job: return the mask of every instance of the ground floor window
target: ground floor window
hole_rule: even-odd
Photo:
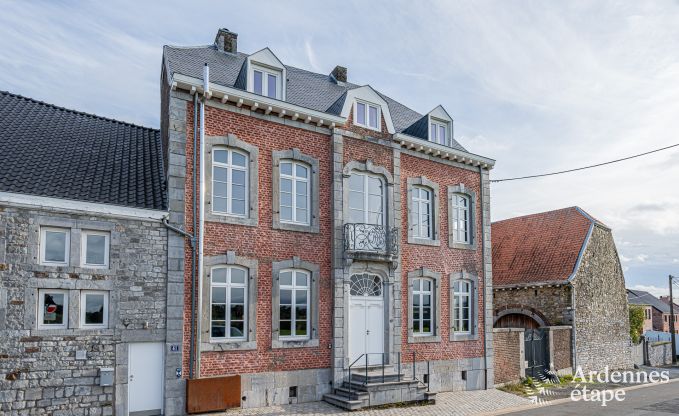
[[[211,301],[210,322],[212,339],[245,339],[247,332],[247,289],[248,273],[245,268],[230,266],[214,267],[211,272]]]

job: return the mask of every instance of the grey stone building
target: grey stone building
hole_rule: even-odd
[[[182,284],[173,285],[167,262],[168,230],[162,221],[168,209],[159,131],[58,107],[2,91],[0,95],[0,123],[4,128],[0,140],[0,307],[0,415],[111,415],[177,413],[183,412],[183,386],[175,369],[181,368],[180,344],[182,313]]]
[[[572,326],[573,368],[580,366],[585,370],[599,370],[607,366],[612,369],[631,368],[628,304],[623,272],[610,228],[577,207],[564,209],[509,219],[492,224],[494,327],[510,327],[533,328],[567,325]]]

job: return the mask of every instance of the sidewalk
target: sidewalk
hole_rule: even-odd
[[[350,414],[354,416],[368,415],[391,416],[401,416],[417,414],[419,416],[460,416],[491,412],[515,407],[530,404],[530,400],[508,393],[493,389],[489,390],[451,392],[437,393],[436,405],[430,405],[388,408],[389,409],[369,409],[350,413],[323,402],[316,402],[292,405],[276,406],[252,409],[236,409],[221,413],[216,413],[212,415],[238,416],[261,415],[317,415]]]

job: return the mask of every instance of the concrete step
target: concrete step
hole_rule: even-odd
[[[350,411],[355,410],[361,409],[364,405],[364,400],[352,400],[346,397],[335,394],[326,394],[322,397],[324,401],[333,405]]]
[[[335,388],[334,390],[335,394],[346,397],[352,400],[367,400],[369,397],[369,393],[363,390],[359,390],[354,387],[352,387],[350,391],[348,384],[344,383],[343,387]]]
[[[377,371],[369,371],[366,378],[366,372],[352,372],[351,378],[352,382],[355,381],[363,383],[373,383],[394,382],[399,381],[399,374],[393,371],[385,371],[383,376],[382,370]],[[400,381],[403,381],[405,379],[405,375],[401,373],[400,377]]]

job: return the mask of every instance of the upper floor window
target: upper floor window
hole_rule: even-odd
[[[448,138],[449,134],[448,133],[448,122],[439,121],[431,118],[430,127],[430,141],[440,144],[445,145],[449,144]]]
[[[41,236],[40,247],[40,261],[42,264],[62,266],[66,266],[69,264],[70,240],[70,230],[61,228],[41,227],[40,232]]]
[[[354,223],[363,223],[377,225],[385,225],[384,213],[385,195],[384,182],[380,177],[363,173],[353,172],[349,180],[349,222]]]
[[[281,72],[273,70],[266,69],[262,67],[255,66],[252,73],[253,79],[253,92],[257,94],[277,99],[281,99]]]
[[[248,156],[245,154],[232,149],[219,149],[215,148],[213,152],[213,169],[212,176],[213,180],[212,211],[216,213],[226,214],[243,217],[247,216],[248,200]]]
[[[453,286],[454,303],[452,317],[454,331],[458,333],[471,333],[471,312],[472,286],[471,282],[464,280],[455,280]]]
[[[110,232],[90,231],[82,231],[81,250],[81,263],[84,267],[105,268],[109,266],[109,258]]]
[[[211,273],[210,300],[210,333],[212,339],[246,339],[248,323],[247,285],[248,281],[248,273],[245,268],[229,266],[227,267],[217,267],[212,269]]]
[[[432,207],[432,193],[430,189],[420,186],[414,186],[412,190],[412,217],[413,237],[420,238],[429,239],[433,238]]]
[[[413,297],[412,302],[413,312],[412,310],[413,324],[413,335],[432,335],[432,311],[433,289],[433,282],[429,279],[418,278],[413,280],[413,289],[412,293]]]
[[[288,160],[280,162],[280,221],[284,222],[308,225],[309,221],[310,207],[311,203],[310,198],[310,168],[305,164]]]
[[[455,243],[469,244],[471,243],[470,222],[470,201],[469,196],[462,194],[454,194],[452,197],[452,211],[453,239]]]
[[[354,124],[371,129],[380,131],[380,107],[376,105],[361,101],[356,101],[355,111]]]
[[[305,339],[309,338],[309,319],[310,277],[309,272],[302,270],[282,270],[279,275],[279,280],[280,299],[279,306],[279,335],[280,339]]]

